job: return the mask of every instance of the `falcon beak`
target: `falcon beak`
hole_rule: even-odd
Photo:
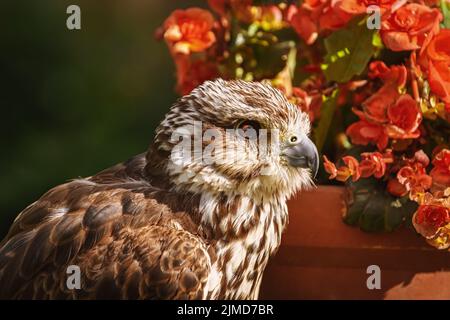
[[[316,176],[318,171],[319,165],[319,157],[317,149],[313,142],[305,135],[302,137],[294,135],[288,137],[288,141],[286,147],[282,151],[281,155],[283,155],[287,158],[289,165],[294,167],[307,168],[311,169],[314,179]]]

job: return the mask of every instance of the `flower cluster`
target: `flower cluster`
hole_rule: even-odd
[[[304,111],[309,113],[312,119],[318,117],[323,95],[320,90],[322,83],[321,79],[312,79],[307,87],[294,86],[292,81],[296,56],[296,47],[292,43],[299,40],[297,36],[289,41],[280,38],[277,32],[282,32],[288,29],[294,30],[295,22],[293,18],[298,12],[299,6],[282,2],[275,4],[255,5],[254,1],[248,0],[208,0],[209,10],[198,8],[190,8],[183,10],[175,10],[164,22],[156,32],[156,38],[165,40],[176,66],[177,76],[177,92],[184,95],[206,80],[213,79],[219,77],[227,79],[242,79],[252,81],[268,81],[274,86],[281,90],[297,105]],[[319,70],[318,61],[303,67],[306,72],[313,74]]]
[[[353,181],[372,176],[385,182],[387,193],[400,198],[406,196],[420,205],[412,219],[413,224],[418,232],[426,238],[429,243],[439,248],[450,248],[450,220],[449,216],[450,202],[450,157],[448,127],[450,106],[449,102],[450,48],[450,30],[444,28],[439,24],[443,19],[442,13],[434,4],[416,3],[409,3],[405,1],[402,5],[385,2],[381,28],[379,34],[387,57],[393,57],[398,51],[407,56],[401,62],[388,65],[382,60],[374,60],[367,66],[367,77],[371,84],[360,103],[354,105],[352,111],[359,119],[347,127],[346,134],[354,146],[373,146],[377,151],[360,153],[361,160],[348,156],[342,158],[343,165],[338,168],[324,156],[325,170],[334,178],[340,181],[347,181],[350,177]],[[429,156],[433,159],[430,164]]]
[[[354,186],[364,179],[377,182],[388,199],[398,199],[394,207],[406,201],[417,203],[409,217],[416,229],[431,244],[439,248],[450,248],[450,28],[450,3],[446,0],[305,0],[299,1],[209,0],[204,2],[208,9],[194,8],[174,11],[156,32],[157,37],[165,41],[174,60],[177,73],[177,92],[186,94],[204,81],[218,77],[268,82],[285,93],[288,98],[309,116],[314,123],[313,136],[319,150],[324,156],[324,168],[329,178]],[[378,21],[377,26],[373,29],[373,21]]]

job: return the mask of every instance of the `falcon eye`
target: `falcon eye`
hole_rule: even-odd
[[[252,129],[256,131],[259,131],[261,127],[259,123],[255,121],[249,120],[245,120],[243,121],[242,121],[238,124],[237,129],[240,129],[244,131],[242,132],[245,132]]]
[[[238,124],[236,128],[238,135],[246,139],[250,139],[252,140],[258,137],[258,134],[261,127],[259,123],[255,121],[249,120],[245,120],[238,123]]]

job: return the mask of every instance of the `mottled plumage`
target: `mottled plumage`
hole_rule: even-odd
[[[216,80],[204,84],[175,103],[157,129],[154,141],[147,152],[85,179],[77,179],[53,188],[19,214],[6,237],[0,244],[0,298],[71,299],[250,299],[257,298],[264,269],[270,256],[277,250],[288,219],[286,200],[296,191],[311,184],[310,169],[296,163],[304,163],[304,157],[298,157],[300,146],[307,145],[310,166],[317,166],[317,156],[307,136],[309,132],[309,120],[278,91],[261,83]],[[174,166],[169,157],[176,143],[171,137],[176,128],[186,127],[190,135],[193,121],[202,121],[204,128],[214,128],[221,131],[234,127],[244,119],[259,123],[263,128],[279,128],[282,154],[270,153],[264,161],[256,157],[246,161],[239,159],[218,164],[208,164],[196,159],[180,167]],[[81,289],[68,289],[66,285],[68,265],[78,265],[81,271]],[[257,151],[251,142],[244,142],[246,156]],[[301,144],[286,142],[294,134]],[[261,175],[261,170],[270,173]]]

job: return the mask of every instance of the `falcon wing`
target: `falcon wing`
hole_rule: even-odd
[[[153,187],[136,183],[113,185],[101,185],[88,180],[76,180],[52,189],[38,201],[27,208],[18,216],[5,240],[0,245],[0,298],[5,299],[103,299],[196,299],[204,297],[204,290],[211,264],[204,242],[193,233],[194,224],[185,212],[173,212],[170,204],[152,197],[163,198]],[[69,289],[67,285],[68,269],[72,264],[80,268],[81,289]]]

